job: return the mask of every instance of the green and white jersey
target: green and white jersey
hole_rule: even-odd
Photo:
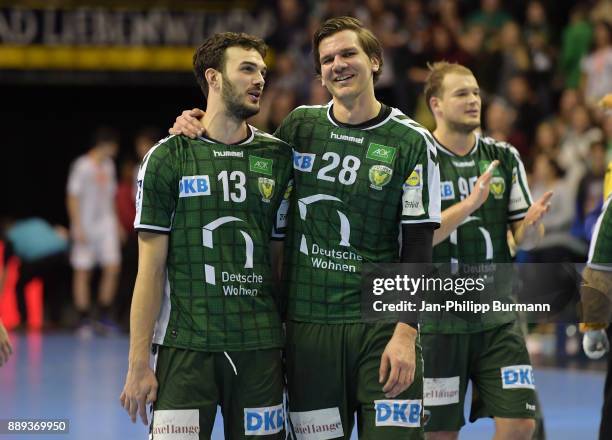
[[[612,194],[610,194],[605,202],[600,215],[595,226],[589,249],[588,266],[594,269],[599,270],[612,271]]]
[[[384,106],[377,117],[357,126],[344,125],[333,118],[332,104],[324,106],[305,106],[295,109],[283,122],[275,134],[294,147],[293,158],[295,187],[291,205],[289,232],[285,253],[288,300],[287,316],[290,320],[320,323],[348,323],[361,321],[360,299],[362,263],[399,262],[399,232],[401,223],[440,223],[439,174],[433,137],[424,128],[397,110]]]
[[[494,171],[490,186],[490,192],[488,198],[482,206],[465,219],[459,227],[445,240],[433,248],[433,262],[438,263],[511,263],[511,256],[507,240],[508,224],[523,219],[532,203],[524,167],[517,150],[509,144],[477,135],[474,147],[469,153],[463,156],[456,155],[437,142],[440,170],[442,211],[460,202],[469,195],[479,177],[495,159],[501,163]],[[486,322],[462,319],[448,312],[443,319],[427,320],[421,328],[425,333],[469,333],[483,331],[513,320],[516,316],[511,313],[494,312],[486,315]],[[510,285],[507,292],[495,292],[503,298],[512,293]],[[466,316],[475,316],[466,312]]]
[[[137,212],[134,225],[137,230],[169,234],[166,280],[162,306],[155,328],[154,343],[173,347],[204,351],[248,350],[281,347],[283,341],[278,307],[272,291],[269,246],[271,238],[282,238],[286,227],[292,172],[291,147],[272,136],[249,127],[249,138],[238,144],[226,145],[203,137],[195,140],[180,136],[170,136],[161,141],[145,156],[138,174]]]

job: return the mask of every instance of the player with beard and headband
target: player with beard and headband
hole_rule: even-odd
[[[511,263],[511,257],[506,233],[509,225],[520,248],[532,248],[544,232],[540,221],[549,208],[550,192],[532,204],[524,168],[518,153],[512,145],[476,134],[480,126],[481,102],[478,83],[470,70],[458,64],[439,62],[431,66],[425,89],[425,97],[436,122],[435,137],[440,167],[442,210],[441,227],[435,231],[433,259],[437,263]],[[530,439],[535,428],[536,400],[532,369],[524,338],[515,313],[493,312],[479,320],[455,312],[424,322],[421,328],[425,369],[424,376],[425,410],[427,421],[425,428],[428,440],[456,439],[463,423],[464,401],[468,380],[472,381],[475,390],[470,421],[486,416],[494,417],[496,429],[495,439]],[[505,371],[521,374],[522,381],[510,384]],[[511,285],[507,292],[496,292],[497,296],[511,295]]]
[[[382,48],[378,39],[354,17],[338,17],[325,21],[313,35],[313,50],[315,69],[322,83],[333,96],[332,102],[322,106],[300,106],[289,114],[275,134],[294,147],[295,184],[286,249],[287,329],[286,359],[290,418],[297,439],[328,438],[350,438],[356,413],[358,436],[364,439],[422,439],[422,362],[416,325],[403,322],[364,323],[361,314],[361,272],[363,263],[430,262],[433,232],[440,220],[439,177],[434,141],[427,130],[397,110],[377,101],[373,87],[383,68]],[[202,112],[197,110],[182,112],[171,132],[196,136]]]
[[[259,38],[244,34],[219,33],[206,40],[194,53],[194,73],[207,100],[207,115],[201,122],[203,134],[194,140],[180,136],[170,136],[162,140],[147,153],[139,169],[135,228],[139,234],[139,265],[131,311],[129,369],[120,401],[134,423],[138,414],[147,424],[146,403],[153,403],[151,438],[210,439],[218,404],[222,410],[226,438],[239,439],[261,436],[272,439],[285,439],[281,350],[283,340],[281,323],[273,287],[273,264],[282,241],[272,247],[271,239],[283,239],[292,175],[291,150],[287,144],[248,125],[244,120],[258,112],[266,73],[265,56],[266,46]],[[155,371],[148,365],[152,342],[156,353]]]

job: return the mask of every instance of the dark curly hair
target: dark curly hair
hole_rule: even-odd
[[[208,85],[204,73],[209,67],[219,71],[223,71],[225,67],[225,50],[230,47],[241,47],[247,49],[255,49],[264,59],[267,52],[267,46],[262,39],[245,33],[224,32],[215,34],[204,41],[204,42],[195,52],[193,58],[193,63],[194,73],[198,83],[205,97],[208,97]]]

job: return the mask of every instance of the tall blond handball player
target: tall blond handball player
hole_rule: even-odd
[[[287,372],[290,418],[297,439],[332,438],[350,438],[356,413],[359,438],[367,439],[423,439],[422,416],[422,366],[418,336],[415,328],[407,323],[385,322],[370,324],[362,322],[360,295],[361,270],[363,262],[431,262],[432,235],[439,222],[439,181],[436,153],[431,135],[421,126],[400,112],[377,101],[373,86],[383,68],[382,46],[375,36],[353,17],[338,17],[324,22],[313,36],[313,54],[316,72],[334,99],[326,106],[299,106],[283,122],[275,134],[293,146],[295,179],[288,237],[285,252],[288,302],[287,315]],[[201,111],[185,111],[173,129],[189,135],[196,135]],[[402,245],[400,250],[398,234],[400,224],[402,232]]]
[[[285,439],[281,351],[283,335],[273,280],[272,260],[279,258],[271,252],[272,239],[283,239],[292,171],[291,150],[287,144],[248,125],[244,119],[257,113],[265,81],[265,44],[258,38],[244,34],[220,33],[208,38],[194,54],[194,73],[207,100],[207,116],[201,121],[202,134],[195,140],[173,135],[161,141],[147,153],[139,170],[135,227],[139,234],[139,263],[131,310],[129,366],[126,381],[120,400],[134,423],[138,415],[147,424],[146,404],[154,403],[150,433],[154,440],[175,439],[210,439],[218,407],[222,410],[225,436],[231,439]],[[155,371],[148,365],[152,341],[157,351]]]
[[[434,262],[485,263],[509,263],[511,259],[506,233],[509,226],[517,244],[522,248],[532,248],[544,233],[540,221],[549,208],[550,192],[532,204],[523,164],[517,151],[509,144],[479,135],[475,131],[480,127],[481,101],[478,83],[470,70],[461,65],[439,62],[432,65],[425,89],[426,100],[436,120],[435,138],[440,166],[442,209],[441,227],[434,234]],[[425,428],[428,440],[456,439],[463,423],[464,399],[468,381],[472,381],[476,397],[472,403],[471,422],[480,417],[495,417],[495,440],[515,439],[530,440],[535,427],[536,399],[532,371],[523,335],[514,314],[499,312],[482,321],[448,315],[438,320],[424,322],[421,328],[425,363],[425,407],[428,420]],[[515,373],[523,379],[517,383],[509,383]],[[509,289],[496,295],[511,295]]]

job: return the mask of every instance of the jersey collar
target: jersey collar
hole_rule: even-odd
[[[375,128],[383,124],[391,117],[392,109],[383,103],[381,103],[381,108],[377,116],[371,119],[359,124],[351,124],[343,123],[339,121],[334,117],[333,112],[333,103],[329,104],[327,114],[328,118],[333,125],[346,128],[366,130]]]
[[[197,138],[208,143],[214,144],[229,145],[242,145],[250,143],[253,139],[255,134],[255,130],[247,123],[247,134],[245,138],[235,143],[230,144],[226,144],[213,138],[209,137],[204,134]]]
[[[453,152],[442,144],[432,133],[432,137],[435,139],[437,149],[442,152],[450,156],[458,158],[462,158],[470,156],[476,153],[478,147],[480,136],[478,133],[475,133],[475,141],[473,146],[467,154],[463,155],[459,155]]]

